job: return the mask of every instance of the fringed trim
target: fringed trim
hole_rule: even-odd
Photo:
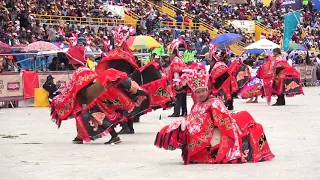
[[[275,155],[271,153],[267,155],[262,157],[263,160],[265,161],[269,161],[275,158]]]
[[[301,93],[290,93],[285,95],[287,96],[285,97],[295,97],[297,95],[301,95]],[[303,92],[302,95],[304,95]]]

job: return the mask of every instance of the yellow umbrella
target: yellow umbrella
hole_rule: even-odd
[[[140,35],[141,36],[134,36],[129,38],[126,42],[128,46],[129,46],[131,50],[137,50],[146,49],[159,48],[160,46],[159,42],[156,41],[153,37]]]

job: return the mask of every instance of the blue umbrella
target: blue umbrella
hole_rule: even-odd
[[[233,33],[225,33],[227,34],[223,34],[218,36],[211,41],[211,43],[213,43],[217,44],[219,48],[223,48],[225,49],[229,46],[238,42],[242,40],[244,38],[241,35]]]
[[[289,50],[300,50],[305,51],[306,50],[304,46],[300,44],[296,43],[290,43],[289,48]]]
[[[265,50],[259,49],[251,49],[246,52],[249,54],[262,54],[264,51]]]

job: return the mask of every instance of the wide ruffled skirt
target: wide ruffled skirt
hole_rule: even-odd
[[[163,127],[158,133],[155,140],[155,146],[168,150],[182,149],[182,157],[185,164],[194,163],[224,164],[242,163],[251,162],[260,162],[270,160],[275,157],[271,151],[262,126],[254,121],[251,115],[247,111],[243,111],[232,115],[232,116],[236,121],[241,132],[241,135],[239,139],[240,150],[241,154],[240,157],[232,158],[227,157],[227,152],[233,147],[235,140],[223,134],[221,135],[219,144],[211,145],[207,136],[211,136],[209,139],[216,135],[213,132],[214,126],[204,127],[203,136],[198,136],[190,135],[187,129],[183,132],[179,126],[173,129],[171,125]],[[194,144],[194,142],[200,142],[198,144]],[[194,152],[195,148],[198,152]],[[221,154],[225,154],[222,157]],[[199,139],[194,139],[196,137]],[[193,142],[191,145],[190,142]]]

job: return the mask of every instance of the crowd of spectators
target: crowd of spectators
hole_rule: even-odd
[[[209,32],[203,32],[194,27],[189,27],[191,22],[195,23],[204,22],[210,25],[219,33],[237,33],[244,36],[243,43],[250,44],[255,40],[254,35],[243,30],[234,28],[228,21],[231,20],[255,20],[259,22],[273,30],[273,34],[262,34],[262,35],[278,44],[282,38],[283,22],[283,14],[291,10],[283,8],[280,0],[273,1],[269,7],[264,6],[260,3],[256,4],[251,3],[247,4],[230,5],[221,3],[209,3],[203,0],[201,2],[187,1],[177,1],[174,5],[180,9],[176,13],[176,17],[171,17],[167,14],[162,12],[158,6],[154,6],[139,0],[125,0],[121,1],[113,1],[109,4],[125,6],[129,11],[134,13],[140,17],[137,24],[137,34],[142,34],[151,35],[166,45],[176,38],[180,36],[184,37],[189,43],[193,47],[198,50],[205,46],[210,41]],[[38,1],[34,0],[27,1],[17,0],[7,0],[2,2],[2,8],[0,8],[0,41],[10,45],[25,44],[40,40],[54,42],[64,42],[67,38],[71,36],[71,32],[75,32],[79,34],[79,39],[86,39],[87,36],[93,36],[92,46],[101,46],[101,39],[112,37],[108,24],[97,29],[79,24],[70,22],[55,24],[42,24],[38,21],[34,21],[32,14],[36,14],[60,16],[75,16],[81,18],[108,18],[119,19],[120,17],[105,9],[105,2],[98,0],[93,1],[75,0],[60,0],[56,1],[42,0]],[[311,49],[319,47],[320,33],[319,23],[320,13],[316,11],[312,11],[312,2],[303,7],[303,13],[300,19],[301,25],[293,36],[292,40],[298,43],[307,42]],[[178,24],[173,24],[174,19]],[[307,41],[302,37],[307,37]],[[186,16],[187,13],[192,16]]]
[[[273,30],[272,34],[262,34],[267,38],[278,44],[282,38],[283,28],[283,18],[285,13],[292,11],[291,7],[285,9],[282,5],[282,1],[276,0],[271,2],[269,7],[264,6],[262,3],[253,4],[251,0],[249,4],[240,4],[231,6],[231,5],[220,3],[208,4],[208,2],[202,1],[198,3],[190,1],[180,1],[175,3],[175,6],[187,13],[194,15],[194,19],[199,19],[203,22],[206,22],[210,24],[221,32],[225,32],[227,31],[242,34],[246,37],[244,41],[245,44],[251,43],[254,36],[251,34],[247,34],[239,30],[228,30],[225,24],[229,20],[254,20]],[[301,44],[306,43],[310,50],[312,48],[316,49],[319,47],[320,33],[319,22],[320,24],[320,13],[316,10],[314,10],[312,0],[302,6],[302,14],[300,18],[300,28],[297,29],[292,39],[295,42]],[[303,37],[307,37],[307,42]]]

